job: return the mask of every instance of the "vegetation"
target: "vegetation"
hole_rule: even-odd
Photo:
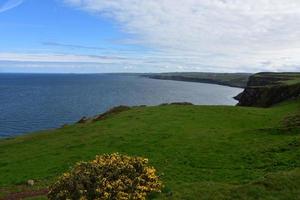
[[[296,84],[300,83],[300,73],[293,72],[287,73],[288,72],[282,73],[276,73],[271,72],[267,73],[260,73],[253,75],[256,77],[262,80],[263,80],[267,81],[265,85],[259,84],[261,85],[252,85],[255,86],[268,86],[279,85],[283,84],[288,85]]]
[[[72,125],[52,131],[48,131],[2,140],[0,142],[0,194],[4,196],[14,191],[27,190],[38,190],[53,183],[56,177],[66,171],[78,161],[91,159],[98,154],[118,152],[135,156],[148,157],[151,165],[155,167],[162,176],[165,187],[160,195],[150,198],[163,199],[285,199],[299,199],[300,191],[300,136],[298,123],[287,122],[300,114],[300,99],[286,102],[267,109],[259,108],[220,106],[168,105],[152,107],[136,107],[106,116],[103,120]],[[34,179],[37,183],[32,187],[23,185],[30,179]]]
[[[147,74],[143,75],[143,76],[156,79],[173,80],[184,81],[197,82],[206,83],[210,83],[229,86],[236,87],[245,88],[247,85],[248,79],[251,74],[245,73],[213,73],[193,72],[176,72],[172,73],[167,73]]]
[[[148,159],[137,157],[133,157],[117,154],[112,154],[110,155],[96,156],[96,159],[90,162],[78,162],[73,169],[69,172],[64,173],[50,188],[48,198],[54,200],[78,199],[83,200],[97,200],[124,199],[122,200],[130,199],[135,200],[133,199],[141,200],[146,199],[147,196],[152,193],[161,191],[162,184],[156,174],[156,170],[152,167],[148,166]]]

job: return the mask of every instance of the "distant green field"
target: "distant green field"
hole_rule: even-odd
[[[294,122],[300,111],[300,100],[294,100],[268,109],[226,106],[211,106],[173,105],[150,107],[136,107],[118,114],[113,115],[101,121],[72,125],[52,131],[42,132],[0,141],[0,194],[3,196],[10,192],[29,188],[23,184],[30,178],[38,181],[35,188],[42,188],[48,185],[57,176],[70,168],[76,161],[93,159],[97,154],[119,152],[134,156],[148,157],[152,165],[157,168],[165,185],[164,191],[156,199],[300,199],[300,130],[298,124]],[[39,197],[34,199],[44,199]]]
[[[265,80],[269,78],[275,79],[271,81],[270,80],[270,85],[277,84],[286,84],[291,85],[296,84],[300,84],[300,73],[292,72],[294,73],[287,73],[289,72],[281,73],[275,73],[269,72],[271,73],[261,73],[255,74],[255,76]],[[266,86],[268,85],[263,85]]]
[[[170,80],[185,81],[193,82],[210,83],[229,86],[236,87],[244,88],[247,86],[248,78],[249,78],[251,74],[247,73],[217,73],[195,72],[174,72],[172,73],[164,73],[144,74],[143,76],[156,79]]]

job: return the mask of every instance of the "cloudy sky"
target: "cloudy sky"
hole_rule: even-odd
[[[300,0],[294,0],[130,0],[0,0],[0,72],[73,72],[80,73],[103,72],[152,72],[185,71],[236,72],[281,71],[300,71]]]

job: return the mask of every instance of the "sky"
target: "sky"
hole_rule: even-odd
[[[294,0],[129,0],[0,0],[0,72],[73,73],[141,72],[163,72],[186,71],[221,72],[295,71],[300,71],[300,0]]]

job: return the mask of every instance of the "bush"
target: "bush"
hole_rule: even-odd
[[[95,160],[88,162],[79,162],[68,172],[63,174],[49,189],[48,198],[51,200],[67,200],[65,199],[80,200],[112,200],[141,199],[146,199],[146,197],[152,193],[161,192],[162,184],[158,177],[154,168],[148,165],[148,159],[137,157],[131,157],[117,153],[109,155],[107,154],[100,156],[96,156]]]

